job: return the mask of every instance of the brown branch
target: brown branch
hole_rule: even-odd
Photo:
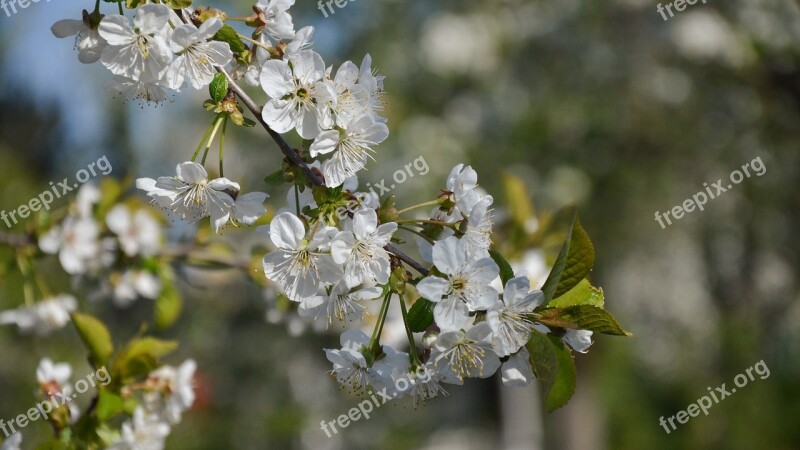
[[[237,95],[248,110],[254,115],[256,119],[269,134],[278,145],[283,153],[292,164],[303,169],[314,186],[324,186],[323,180],[315,173],[311,169],[283,138],[280,134],[274,131],[264,120],[261,113],[261,108],[236,82],[223,68],[218,68],[218,71],[226,76],[228,80],[229,88]],[[412,258],[404,253],[393,245],[389,244],[384,248],[389,252],[393,254],[424,276],[428,276],[428,270]]]
[[[12,247],[23,247],[31,244],[34,242],[31,236],[26,234],[8,233],[0,231],[0,245],[4,245]]]
[[[228,80],[229,87],[240,99],[247,108],[253,114],[255,118],[270,135],[278,145],[281,151],[290,162],[304,171],[311,182],[316,186],[324,186],[323,180],[314,172],[311,169],[294,149],[284,140],[282,136],[271,128],[264,120],[261,113],[262,109],[249,96],[233,79],[221,66],[218,71],[226,76]]]

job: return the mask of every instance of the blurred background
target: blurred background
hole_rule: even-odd
[[[180,270],[179,275],[186,304],[183,318],[162,337],[179,339],[182,344],[174,364],[191,357],[199,362],[198,403],[168,440],[168,449],[271,448],[314,449],[800,449],[800,288],[797,277],[800,266],[800,5],[790,0],[730,0],[696,4],[665,22],[651,0],[524,0],[352,1],[326,19],[310,0],[292,8],[296,27],[316,26],[316,49],[334,68],[349,58],[358,64],[368,51],[385,79],[391,135],[361,181],[378,181],[423,155],[431,170],[394,191],[408,204],[432,198],[455,163],[464,162],[477,168],[482,186],[496,198],[501,219],[526,210],[522,236],[500,227],[513,260],[532,271],[559,249],[555,240],[531,238],[556,210],[575,204],[599,254],[591,281],[605,290],[607,307],[634,336],[630,338],[597,337],[588,355],[577,355],[579,377],[576,395],[566,407],[551,414],[543,413],[536,389],[506,390],[496,378],[447,389],[452,394],[418,409],[388,404],[329,440],[319,427],[357,404],[323,373],[330,367],[321,349],[339,346],[337,334],[320,334],[282,312],[272,294],[234,271]],[[58,40],[48,30],[60,18],[76,18],[93,0],[37,2],[9,17],[0,11],[0,207],[9,210],[105,154],[113,165],[113,178],[166,175],[190,156],[212,117],[200,109],[207,92],[186,92],[157,108],[126,104],[103,89],[112,76],[100,65],[80,65],[70,39]],[[75,332],[68,329],[49,339],[22,337],[12,326],[0,328],[0,418],[9,418],[33,405],[36,366],[43,356],[75,364],[77,374],[89,372]],[[267,190],[262,178],[279,167],[279,151],[260,128],[228,132],[225,174],[250,190]],[[669,435],[658,422],[674,414],[761,360],[770,368],[770,378],[755,381]],[[767,172],[749,179],[663,230],[653,218],[759,156]],[[82,300],[85,308],[110,321],[115,340],[128,340],[153,309],[143,300],[128,311]],[[9,280],[0,287],[0,311],[20,305],[19,287]],[[39,422],[25,429],[25,449],[45,438],[48,428]],[[214,0],[210,5],[248,15],[251,2]],[[45,276],[68,289],[69,281],[55,264]],[[285,190],[270,192],[272,209],[283,206]],[[176,226],[169,233],[174,240],[190,234],[193,228]]]

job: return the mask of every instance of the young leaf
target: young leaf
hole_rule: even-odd
[[[222,101],[227,94],[228,90],[228,80],[226,76],[221,73],[217,73],[214,77],[212,81],[209,86],[209,92],[211,97],[214,102],[218,103]]]
[[[604,308],[604,294],[602,289],[592,286],[588,280],[584,279],[579,284],[563,295],[551,301],[548,306],[556,308],[566,308],[571,306],[584,305],[590,305],[600,308]]]
[[[213,39],[218,41],[225,42],[229,44],[231,49],[234,53],[241,53],[246,50],[246,46],[239,37],[235,29],[228,25],[224,25],[215,35]]]
[[[505,286],[510,279],[514,278],[514,273],[512,268],[506,259],[498,252],[493,250],[488,250],[491,257],[500,268],[500,275],[503,286]]]
[[[597,333],[622,336],[630,336],[631,334],[623,330],[614,317],[610,315],[607,311],[597,307],[589,305],[578,305],[562,309],[546,310],[542,313],[548,313],[556,319],[575,325],[567,328],[574,328],[592,331]]]
[[[413,332],[424,332],[434,322],[433,311],[436,304],[420,297],[412,306],[408,312],[408,321],[409,329]]]
[[[182,300],[179,292],[171,281],[165,282],[161,292],[155,303],[155,325],[160,329],[168,328],[174,324],[180,316],[182,309]]]
[[[123,401],[121,397],[113,393],[106,390],[99,390],[96,411],[97,418],[102,422],[105,422],[111,419],[115,416],[123,411]]]
[[[555,264],[542,289],[548,301],[558,297],[569,291],[588,275],[594,265],[595,257],[594,249],[590,239],[576,216],[574,221],[567,234],[565,242]]]
[[[111,337],[105,325],[100,321],[94,317],[87,314],[73,313],[71,317],[81,339],[89,350],[90,354],[90,359],[93,365],[98,368],[104,366],[113,352],[113,345]]]
[[[568,348],[557,337],[549,336],[533,329],[531,339],[527,345],[530,356],[530,362],[541,391],[547,411],[551,412],[565,405],[570,399],[574,393],[576,384],[576,369],[572,355]]]
[[[529,196],[529,189],[523,180],[515,176],[505,172],[502,177],[508,209],[514,222],[521,226],[534,215],[534,208]]]
[[[113,377],[115,381],[124,382],[130,379],[145,376],[157,368],[159,359],[175,350],[179,344],[172,341],[163,341],[153,338],[134,338],[125,348],[121,350],[114,362],[112,367]]]
[[[531,338],[527,344],[533,373],[536,379],[542,394],[542,398],[546,399],[555,381],[558,370],[558,357],[549,338],[544,334],[534,329],[531,333]]]
[[[562,407],[567,404],[575,392],[577,379],[577,372],[572,353],[559,338],[552,336],[548,336],[555,352],[558,367],[556,377],[548,394],[545,400],[545,405],[548,411],[551,412]]]
[[[184,9],[188,7],[192,4],[192,0],[164,0],[164,4],[168,6],[172,9]]]

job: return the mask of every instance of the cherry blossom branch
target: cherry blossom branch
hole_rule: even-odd
[[[6,245],[12,247],[23,247],[32,244],[33,242],[30,236],[26,234],[8,233],[0,231],[0,244]]]
[[[315,173],[311,169],[302,159],[298,153],[285,141],[281,135],[273,130],[264,120],[261,113],[261,109],[257,104],[233,79],[224,68],[218,67],[217,70],[221,73],[225,75],[228,80],[229,87],[240,99],[247,108],[253,114],[255,118],[270,135],[278,145],[281,151],[292,164],[304,170],[310,181],[316,186],[324,186],[322,179]]]
[[[245,106],[268,133],[277,144],[282,152],[293,165],[301,168],[305,172],[312,184],[316,186],[324,186],[323,180],[315,173],[311,169],[283,138],[280,134],[274,131],[264,120],[261,113],[261,108],[236,82],[224,68],[218,67],[217,70],[226,76],[230,88],[239,98]],[[428,270],[419,263],[390,243],[384,248],[391,253],[421,274],[427,276]]]

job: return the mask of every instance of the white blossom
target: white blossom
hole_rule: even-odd
[[[66,272],[73,275],[85,273],[90,267],[101,250],[101,246],[99,241],[100,229],[94,219],[69,215],[59,225],[55,225],[39,238],[39,247],[46,254],[58,254],[60,263]]]
[[[172,16],[170,9],[166,6],[158,4],[146,4],[135,9],[132,27],[126,16],[118,15],[112,15],[104,17],[99,26],[99,35],[107,41],[108,46],[103,49],[100,60],[114,75],[121,75],[137,81],[143,76],[151,80],[157,80],[171,61],[173,56],[166,39],[166,29],[169,28],[168,22]]]
[[[52,33],[58,38],[64,38],[72,36],[76,36],[76,48],[79,52],[78,57],[80,62],[87,64],[95,63],[100,59],[103,49],[107,46],[107,42],[99,33],[98,29],[88,26],[89,18],[87,13],[82,20],[66,19],[56,22],[51,28]]]
[[[209,181],[205,168],[199,164],[192,162],[184,162],[176,167],[177,177],[159,177],[157,181],[149,178],[140,178],[136,180],[136,187],[147,192],[153,203],[177,215],[181,218],[193,222],[210,216],[212,227],[217,233],[230,219],[232,210],[235,202],[229,193],[239,192],[240,188],[238,184],[225,178],[219,178]]]
[[[190,23],[178,25],[172,33],[170,45],[175,57],[167,70],[166,77],[170,88],[178,90],[186,83],[195,89],[199,89],[210,84],[216,73],[214,66],[225,67],[233,58],[233,54],[228,43],[216,41],[208,41],[223,27],[223,22],[217,18],[211,18],[203,23],[199,28]]]
[[[334,229],[320,226],[312,237],[306,237],[306,231],[303,223],[297,216],[289,212],[278,214],[270,223],[269,232],[270,239],[277,249],[264,257],[263,264],[266,277],[280,286],[291,300],[298,301],[316,295],[322,282],[331,283],[337,282],[341,278],[342,270],[333,260],[330,255],[330,243]]]
[[[116,442],[109,447],[110,450],[163,450],[166,437],[170,434],[171,427],[156,415],[149,413],[142,407],[137,407],[132,419],[122,424],[120,440]]]
[[[60,392],[67,396],[72,395],[72,387],[69,383],[72,375],[72,367],[67,363],[62,363],[54,364],[52,360],[48,358],[44,358],[40,362],[36,370],[36,379],[42,391],[48,397],[53,397]]]
[[[525,387],[529,385],[533,378],[533,374],[530,359],[530,354],[524,345],[518,352],[510,357],[507,361],[502,364],[501,371],[501,376],[503,384],[508,387]]]
[[[376,122],[369,116],[363,115],[340,128],[321,132],[309,148],[312,157],[323,155],[332,154],[330,158],[323,163],[323,171],[325,178],[325,182],[328,187],[336,187],[342,185],[346,179],[353,176],[359,171],[364,169],[368,160],[374,152],[373,147],[385,141],[389,135],[389,128],[384,124]]]
[[[344,265],[344,279],[349,286],[355,286],[362,283],[370,283],[387,284],[390,274],[390,263],[389,254],[384,248],[390,241],[392,236],[398,227],[396,223],[389,223],[378,225],[378,219],[375,210],[369,209],[362,209],[354,214],[352,222],[348,222],[347,230],[341,232],[336,235],[331,245],[331,252],[334,262]]]
[[[493,332],[493,345],[496,352],[499,356],[507,356],[516,352],[529,341],[533,322],[530,316],[536,307],[544,302],[544,293],[538,290],[530,293],[530,283],[526,276],[509,280],[505,286],[503,299],[487,310],[487,320]]]
[[[18,326],[23,333],[33,333],[40,336],[44,336],[62,328],[70,321],[70,313],[76,310],[77,306],[77,302],[75,298],[69,295],[62,294],[52,298],[47,299],[29,306],[21,307],[15,310],[5,311],[0,314],[0,325],[4,325],[13,324]]]
[[[162,233],[161,228],[157,220],[144,210],[140,209],[133,213],[127,206],[121,204],[112,208],[106,216],[106,223],[109,228],[117,237],[121,249],[126,255],[131,257],[139,255],[147,257],[155,255],[161,246],[162,240]]]
[[[140,297],[155,300],[160,295],[162,288],[161,280],[153,274],[145,270],[126,270],[118,279],[114,281],[113,300],[116,306],[123,308],[127,307]]]
[[[295,2],[295,0],[259,0],[256,6],[263,11],[264,18],[266,19],[266,23],[263,28],[263,32],[276,40],[289,39],[293,38],[295,34],[292,18],[288,11]]]
[[[497,354],[493,351],[491,342],[492,336],[492,331],[487,323],[481,322],[466,332],[459,330],[442,333],[437,340],[431,357],[439,369],[448,368],[460,381],[468,377],[472,378],[476,377],[485,378],[492,376],[500,366],[500,360]]]
[[[427,276],[416,286],[421,296],[437,304],[434,309],[434,317],[437,325],[444,331],[460,330],[468,321],[470,310],[485,310],[491,307],[497,302],[498,294],[489,284],[499,275],[499,266],[490,258],[483,258],[476,260],[469,259],[463,242],[453,236],[435,243],[432,256],[436,268],[447,277]]]
[[[266,213],[266,209],[263,204],[269,196],[265,193],[259,192],[249,192],[251,193],[237,195],[233,208],[231,219],[234,223],[246,225],[253,225]]]
[[[195,361],[191,359],[186,361],[177,368],[167,365],[161,367],[150,374],[147,381],[147,387],[156,390],[158,395],[148,398],[149,411],[158,411],[163,418],[173,425],[181,421],[182,414],[192,406],[195,400],[194,383],[194,377],[197,366]]]
[[[362,302],[379,298],[384,291],[378,287],[368,287],[351,289],[344,280],[332,285],[329,293],[310,297],[303,300],[298,310],[301,317],[310,317],[316,320],[323,318],[328,324],[332,324],[334,320],[345,322],[359,321],[363,319],[365,307]]]
[[[491,206],[493,202],[493,197],[487,195],[477,202],[470,212],[468,212],[467,223],[467,229],[463,237],[467,249],[467,253],[476,258],[489,257],[488,251],[492,243],[492,228],[493,226]]]
[[[562,339],[566,343],[576,351],[582,353],[587,353],[589,348],[592,344],[591,338],[594,332],[587,330],[583,330],[567,329]]]
[[[379,76],[371,67],[372,61],[371,55],[368,54],[363,58],[359,73],[358,85],[364,88],[366,92],[366,111],[378,122],[384,123],[388,120],[380,115],[385,110],[385,102],[383,98],[384,89],[383,76]]]
[[[294,55],[288,60],[269,60],[264,63],[260,77],[260,84],[270,99],[264,107],[262,113],[263,118],[272,129],[279,133],[285,133],[295,129],[303,139],[315,139],[320,132],[320,122],[333,121],[317,108],[318,97],[329,99],[332,95],[321,81],[325,75],[325,65],[320,55],[311,50],[303,50]]]
[[[478,179],[477,172],[470,166],[466,166],[463,164],[457,164],[451,171],[447,179],[446,184],[447,190],[453,193],[458,211],[468,214],[475,205],[481,200],[481,195],[476,189],[478,185]]]
[[[0,446],[0,450],[20,450],[22,441],[22,434],[18,432],[13,434],[4,441]]]
[[[154,78],[150,75],[145,74],[137,79],[135,79],[120,75],[115,75],[112,80],[107,83],[105,87],[108,90],[114,92],[123,97],[125,101],[138,101],[142,107],[146,104],[159,105],[167,101],[169,98],[165,90],[165,85],[166,81],[159,78]]]
[[[388,346],[383,346],[384,357],[374,362],[370,368],[362,351],[368,350],[370,338],[360,330],[347,330],[340,338],[342,349],[325,349],[328,360],[334,365],[330,373],[343,387],[354,393],[361,394],[385,389],[390,392],[395,389],[394,382],[394,376],[408,371],[408,355],[398,351]]]

